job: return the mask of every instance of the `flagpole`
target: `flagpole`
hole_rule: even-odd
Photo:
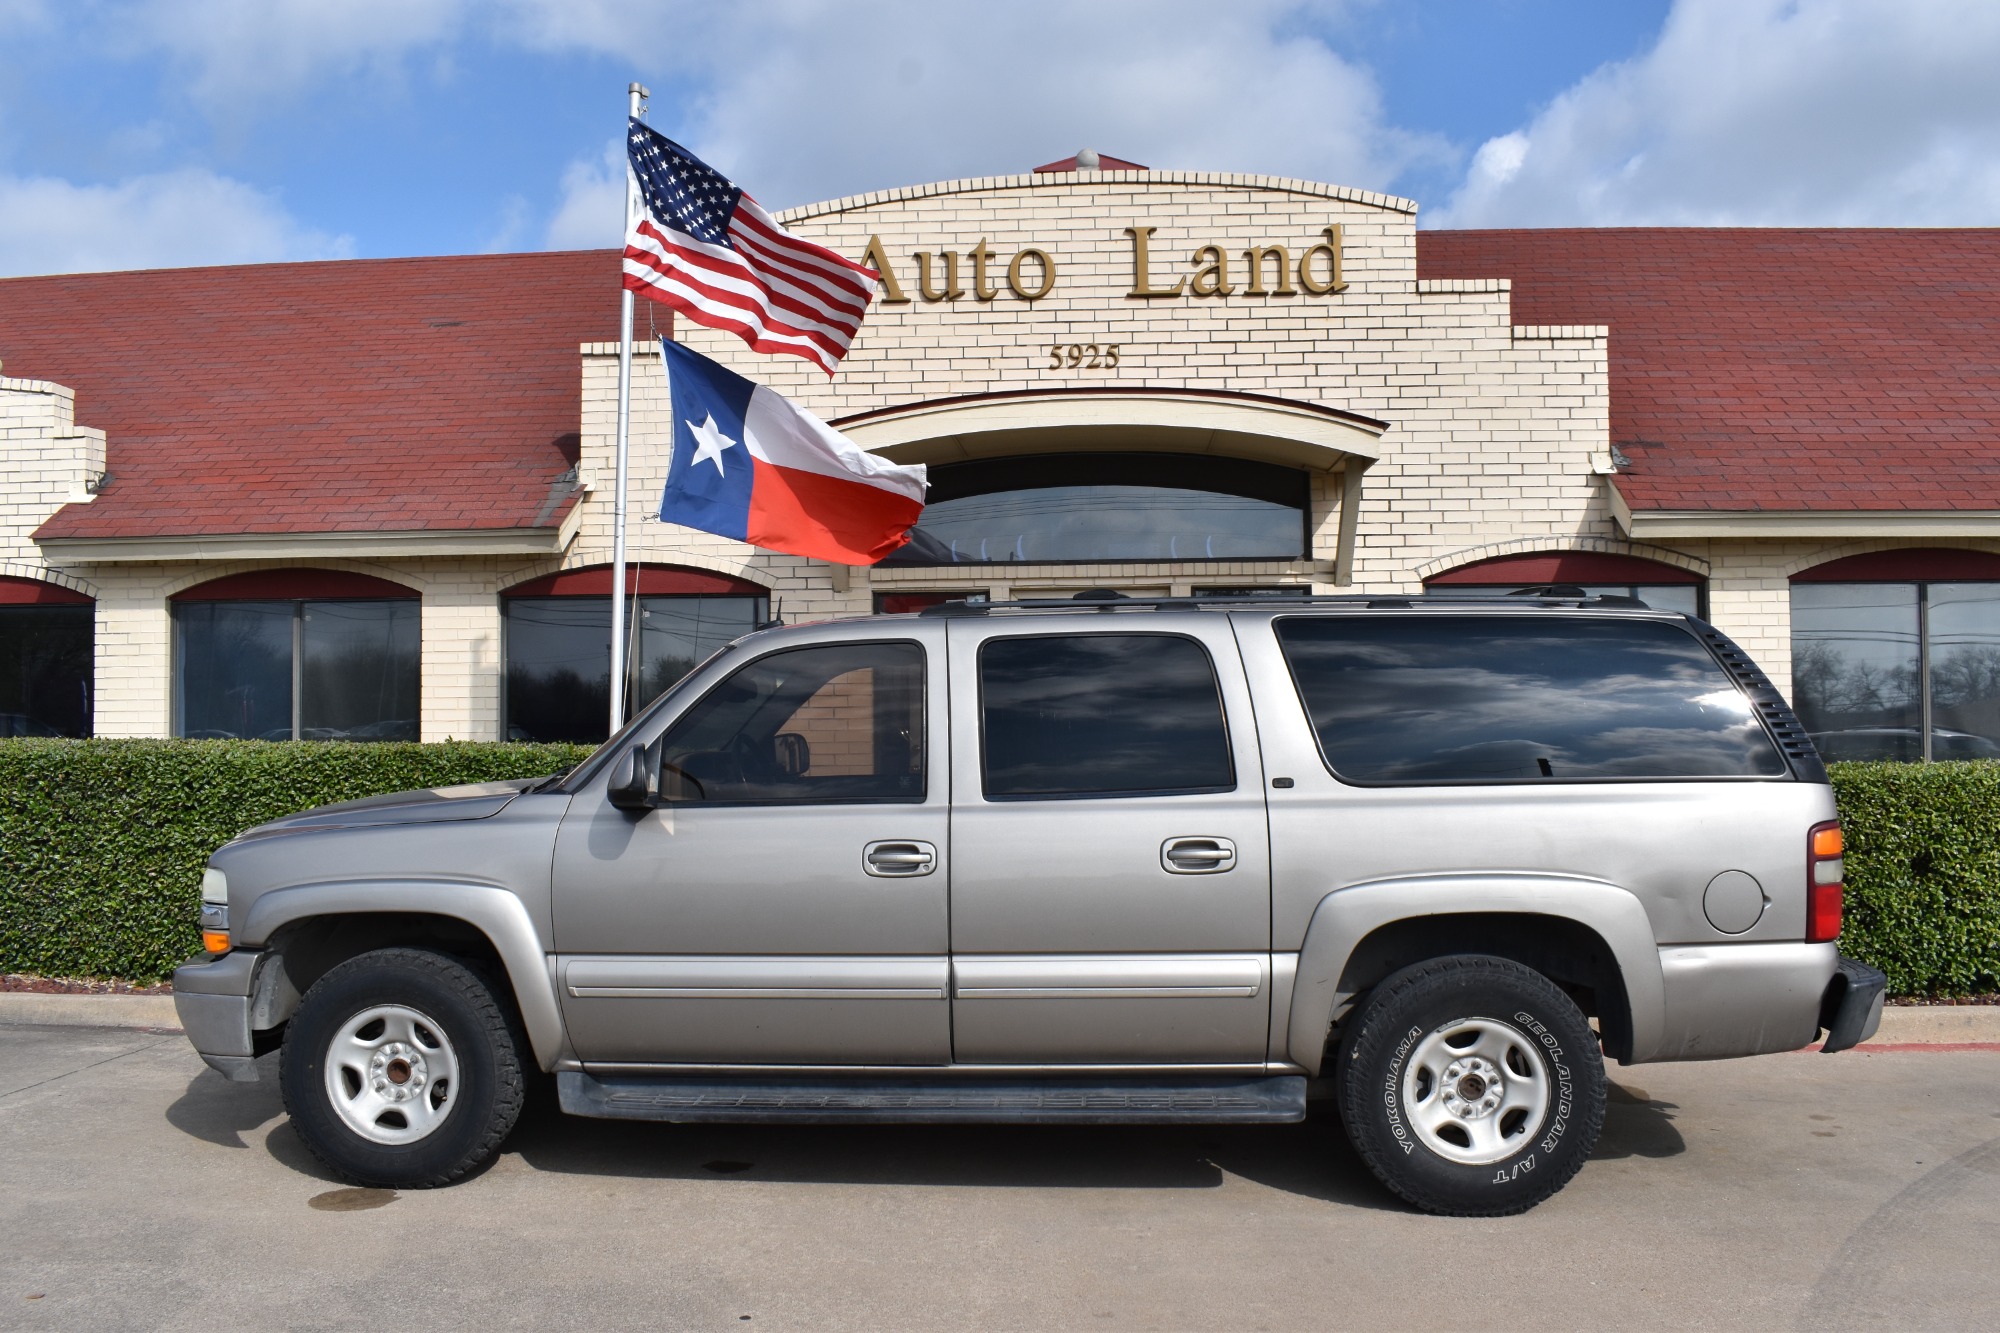
[[[634,292],[628,287],[622,287],[618,389],[616,421],[612,604],[611,613],[610,732],[615,733],[624,725],[627,644],[625,619],[626,581],[626,521]],[[625,229],[628,235],[642,206],[636,182],[628,162]],[[636,81],[628,85],[629,118],[638,118],[649,92]]]

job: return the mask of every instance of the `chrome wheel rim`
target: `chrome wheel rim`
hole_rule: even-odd
[[[1532,1143],[1549,1113],[1552,1083],[1547,1065],[1530,1037],[1507,1023],[1485,1018],[1461,1018],[1438,1026],[1415,1047],[1403,1074],[1401,1090],[1405,1114],[1420,1143],[1438,1156],[1463,1165],[1488,1165],[1511,1157]]]
[[[422,1140],[441,1126],[449,1115],[457,1093],[459,1067],[456,1054],[441,1025],[415,1009],[394,1004],[373,1006],[352,1016],[330,1040],[325,1061],[325,1088],[336,1114],[349,1129],[372,1143],[401,1146]]]

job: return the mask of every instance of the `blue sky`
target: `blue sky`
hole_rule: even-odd
[[[1995,225],[2000,214],[2000,5],[1991,0],[1226,0],[750,0],[721,6],[673,0],[0,0],[0,274],[344,256],[388,256],[615,244],[621,215],[618,147],[624,83],[636,77],[654,90],[650,118],[774,207],[923,180],[1020,171],[1087,145],[1159,167],[1273,172],[1396,192],[1420,200],[1423,225]]]

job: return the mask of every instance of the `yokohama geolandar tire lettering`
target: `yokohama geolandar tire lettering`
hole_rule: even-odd
[[[1606,1084],[1597,1038],[1573,1000],[1539,973],[1512,961],[1484,955],[1457,955],[1428,961],[1396,972],[1377,986],[1345,1031],[1338,1055],[1338,1092],[1343,1121],[1359,1155],[1391,1190],[1426,1212],[1465,1216],[1497,1216],[1523,1212],[1559,1191],[1587,1160],[1603,1124]]]
[[[424,950],[393,947],[361,955],[332,968],[309,989],[287,1028],[281,1056],[281,1088],[292,1126],[316,1157],[342,1177],[361,1185],[389,1188],[422,1188],[450,1184],[495,1155],[520,1114],[526,1088],[520,1052],[526,1046],[512,1013],[477,974],[457,960]]]

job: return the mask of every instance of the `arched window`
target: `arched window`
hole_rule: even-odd
[[[1794,575],[1791,589],[1794,704],[1825,759],[1943,760],[2000,758],[2000,555],[1948,548],[1906,548],[1837,559]]]
[[[174,627],[174,733],[182,737],[382,741],[419,739],[421,634],[419,594],[408,587],[371,576],[316,569],[280,569],[222,577],[182,591],[170,598]]]
[[[0,576],[0,736],[89,736],[92,728],[94,602],[85,594],[34,579]]]
[[[1118,561],[1297,560],[1308,552],[1309,486],[1305,471],[1270,463],[1195,454],[1141,453],[1035,455],[931,465],[926,509],[910,544],[883,562],[890,565],[1102,563]]]
[[[1501,557],[1475,562],[1432,577],[1425,586],[1460,593],[1508,594],[1523,588],[1555,584],[1580,586],[1588,594],[1634,596],[1657,608],[1706,617],[1706,583],[1700,574],[1673,565],[1636,556],[1591,552],[1557,552]]]
[[[503,591],[506,675],[504,734],[512,740],[593,742],[608,736],[612,572],[608,565],[555,573]],[[701,570],[647,565],[627,569],[630,663],[627,698],[633,710],[653,700],[714,652],[769,618],[767,590],[743,580]]]

